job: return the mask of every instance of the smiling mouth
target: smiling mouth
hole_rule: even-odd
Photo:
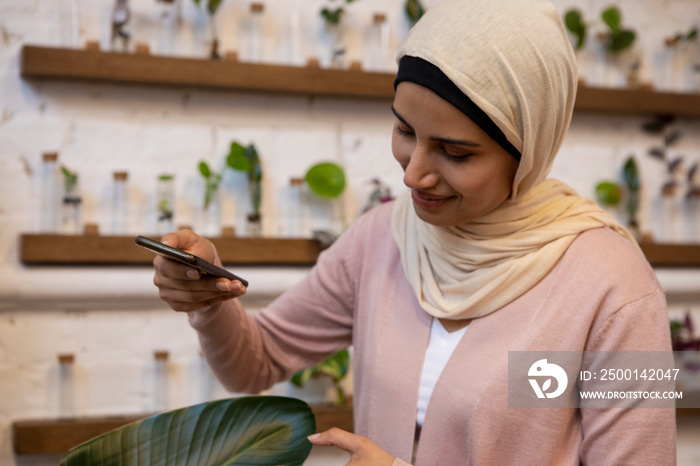
[[[441,206],[450,200],[454,198],[454,196],[437,196],[422,192],[414,189],[412,192],[412,199],[414,203],[420,207],[428,209],[432,208],[436,208]]]

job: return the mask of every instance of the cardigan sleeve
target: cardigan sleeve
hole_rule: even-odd
[[[228,391],[243,393],[258,393],[281,381],[288,379],[298,370],[312,366],[352,343],[354,279],[353,275],[352,252],[356,249],[355,232],[358,226],[354,225],[328,249],[322,252],[317,263],[300,284],[284,293],[258,314],[247,313],[238,299],[232,299],[203,311],[189,313],[190,325],[197,331],[203,354],[214,373]]]
[[[581,464],[607,465],[636,464],[676,465],[676,425],[674,408],[610,408],[602,409],[583,408],[581,414],[583,436],[580,453]],[[587,351],[667,351],[671,355],[670,335],[665,298],[661,289],[657,287],[653,292],[617,310],[599,325],[593,328]]]

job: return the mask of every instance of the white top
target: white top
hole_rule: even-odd
[[[451,333],[446,330],[438,318],[433,318],[429,343],[426,353],[420,383],[416,422],[418,426],[422,426],[427,408],[436,383],[448,361],[465,332],[467,327],[458,330]]]

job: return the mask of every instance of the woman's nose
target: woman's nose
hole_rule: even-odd
[[[404,176],[403,180],[405,185],[412,189],[425,189],[433,187],[437,184],[439,177],[437,169],[431,161],[430,156],[426,151],[419,146],[416,146],[404,170]]]

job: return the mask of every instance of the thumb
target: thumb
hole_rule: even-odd
[[[335,427],[323,432],[314,434],[308,437],[309,441],[314,445],[329,446],[334,446],[339,448],[352,454],[359,446],[358,437],[359,436]]]

